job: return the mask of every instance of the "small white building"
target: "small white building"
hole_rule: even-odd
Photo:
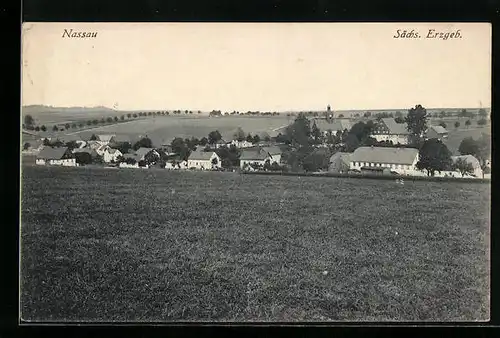
[[[370,136],[374,138],[379,142],[385,141],[390,142],[394,144],[398,144],[405,145],[409,143],[409,132],[406,127],[406,123],[400,124],[396,122],[394,118],[383,118],[376,123],[375,127]]]
[[[118,157],[123,155],[120,150],[112,148],[108,146],[107,147],[103,154],[103,158],[104,162],[108,163],[115,162],[117,161]]]
[[[359,147],[353,152],[350,158],[350,169],[365,172],[380,172],[384,171],[393,172],[403,175],[422,176],[423,172],[417,169],[416,165],[419,159],[419,150],[412,148],[378,147]]]
[[[187,162],[187,166],[189,169],[193,168],[197,169],[206,170],[221,168],[222,165],[220,157],[213,151],[204,152],[202,151],[193,151],[190,155]]]
[[[70,166],[76,166],[76,159],[71,151],[66,147],[58,147],[54,148],[50,147],[44,147],[39,153],[36,157],[36,165],[47,165]]]
[[[282,163],[281,162],[282,151],[279,147],[275,146],[270,146],[266,147],[262,147],[262,151],[266,152],[270,157],[271,165],[274,161],[275,162],[278,164]]]
[[[231,142],[227,144],[228,147],[232,145],[233,145],[237,148],[241,148],[239,149],[245,148],[249,148],[254,146],[254,144],[253,143],[246,140],[239,141],[237,140],[232,140]]]

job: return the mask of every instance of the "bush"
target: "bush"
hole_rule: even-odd
[[[483,118],[477,121],[477,125],[483,126],[481,125],[486,125],[487,123],[486,119]]]

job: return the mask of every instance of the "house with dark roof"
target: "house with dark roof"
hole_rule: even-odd
[[[400,144],[405,145],[409,143],[409,132],[406,123],[400,124],[396,122],[394,118],[383,118],[375,124],[375,127],[370,136],[374,138],[379,142],[384,141],[391,142],[394,144]]]
[[[441,140],[446,139],[448,136],[448,131],[443,127],[439,125],[432,125],[427,129],[426,134],[426,139],[431,139],[435,138]]]
[[[252,166],[264,166],[267,160],[271,165],[273,161],[272,156],[266,151],[259,147],[254,148],[247,148],[242,150],[239,160],[240,160],[240,169],[248,169]]]
[[[144,160],[147,154],[153,152],[157,155],[158,159],[160,156],[159,152],[154,148],[150,148],[142,147],[135,151],[135,153],[139,159],[140,160]]]
[[[39,153],[36,157],[36,165],[49,165],[72,166],[76,166],[76,160],[74,154],[66,147],[54,147],[56,148],[48,147],[44,147]]]
[[[189,156],[187,163],[187,167],[191,169],[191,168],[205,170],[213,169],[217,169],[222,167],[221,158],[213,151],[193,151]]]
[[[372,147],[359,147],[353,152],[350,158],[350,169],[360,171],[382,171],[385,169],[403,175],[409,175],[420,176],[424,173],[416,168],[416,164],[419,159],[419,153],[418,149],[412,148],[380,147],[370,146]]]

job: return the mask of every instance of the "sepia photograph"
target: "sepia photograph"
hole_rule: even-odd
[[[19,323],[207,323],[486,322],[490,320],[491,108],[491,25],[487,23],[197,23],[148,23],[24,22],[22,27],[21,60],[19,279]]]

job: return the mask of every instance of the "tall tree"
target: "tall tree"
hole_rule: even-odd
[[[212,145],[216,143],[223,138],[222,137],[222,136],[218,130],[214,130],[216,131],[211,131],[208,136],[208,142]]]
[[[464,178],[465,174],[472,174],[474,171],[474,169],[471,163],[468,162],[464,159],[460,158],[453,164],[453,168],[459,171]]]
[[[45,125],[42,125],[41,128],[41,129],[44,133],[47,129]]]
[[[311,128],[309,119],[303,114],[301,112],[298,117],[294,121],[291,125],[286,128],[286,134],[290,140],[293,146],[297,147],[298,146],[306,146],[310,145],[312,140],[311,137]]]
[[[27,126],[33,126],[35,121],[34,122],[34,118],[31,115],[27,114],[26,116],[25,114],[24,120],[24,124]]]
[[[234,134],[234,138],[238,141],[242,141],[245,140],[245,133],[241,127],[238,127],[238,128]]]
[[[465,123],[465,126],[468,127],[471,125],[471,121],[469,120],[468,119]]]
[[[456,129],[459,128],[460,124],[459,120],[458,122],[457,120],[454,124],[454,125]]]
[[[416,105],[415,107],[410,109],[407,116],[406,116],[405,120],[407,124],[407,129],[410,133],[411,140],[413,144],[419,144],[421,140],[423,134],[427,128],[427,112],[425,108],[420,105]]]
[[[435,171],[442,171],[450,169],[452,165],[451,153],[446,146],[442,142],[437,139],[429,139],[424,141],[422,146],[419,152],[419,160],[417,163],[417,168],[421,170],[426,170],[428,176],[434,176]]]
[[[311,134],[313,138],[315,144],[320,144],[322,140],[322,134],[320,130],[317,126],[315,122],[314,121],[311,130]]]
[[[142,138],[134,144],[133,149],[136,150],[137,150],[142,147],[145,148],[153,148],[153,144],[151,139],[147,137],[144,137]]]

